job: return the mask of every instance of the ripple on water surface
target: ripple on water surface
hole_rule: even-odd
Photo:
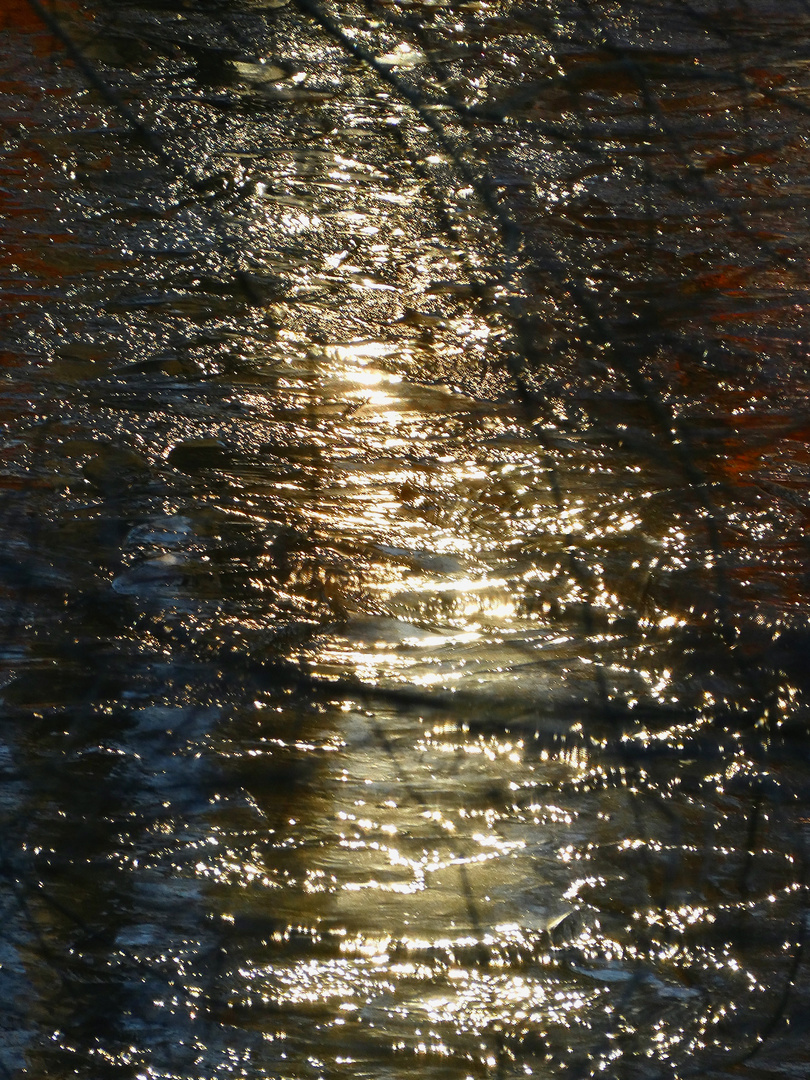
[[[117,95],[155,128],[152,140],[58,57],[63,46],[13,2],[0,17],[9,45],[0,87],[3,317],[2,691],[0,897],[0,1070],[52,1077],[516,1077],[804,1076],[806,880],[806,448],[804,147],[793,116],[808,87],[798,56],[809,31],[804,8],[558,4],[546,12],[510,2],[440,3],[61,4],[53,10]]]

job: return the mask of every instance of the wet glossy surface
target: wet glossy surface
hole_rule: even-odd
[[[807,1074],[807,422],[807,56],[810,16],[802,4],[380,3],[59,3],[50,28],[21,0],[0,15],[6,46],[0,76],[2,431],[0,834],[0,1073],[41,1077],[424,1077],[799,1078]]]

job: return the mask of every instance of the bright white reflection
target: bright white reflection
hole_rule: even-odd
[[[424,53],[405,42],[401,42],[391,52],[378,57],[378,64],[397,69],[409,69],[425,62],[427,58]]]

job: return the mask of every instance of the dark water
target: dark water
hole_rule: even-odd
[[[31,1077],[278,1078],[802,1078],[807,1075],[808,569],[808,144],[810,9],[802,3],[663,2],[180,2],[56,3],[39,16],[22,0],[6,0],[0,15],[2,442],[0,829],[0,1074]]]

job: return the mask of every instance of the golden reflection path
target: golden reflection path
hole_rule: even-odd
[[[239,755],[318,754],[323,762],[305,803],[268,838],[258,820],[248,861],[240,862],[216,830],[200,872],[223,902],[222,919],[233,928],[276,927],[261,940],[271,959],[240,967],[232,1005],[271,1016],[283,1061],[301,1059],[310,1044],[318,1048],[311,1067],[346,1074],[423,1060],[422,1069],[541,1073],[550,1066],[599,1074],[628,1054],[657,1062],[724,1048],[723,1021],[730,1010],[758,1011],[767,990],[728,942],[706,940],[717,920],[740,908],[790,904],[799,887],[781,843],[766,853],[787,871],[787,883],[773,894],[721,902],[693,880],[684,862],[705,863],[707,835],[719,837],[711,859],[734,864],[741,839],[719,842],[728,825],[723,809],[680,796],[678,776],[626,760],[622,747],[689,742],[711,715],[711,701],[698,703],[706,718],[677,722],[683,689],[673,682],[674,662],[665,650],[656,668],[645,652],[651,636],[677,635],[685,618],[665,611],[650,613],[642,640],[630,641],[622,623],[629,602],[592,574],[586,603],[599,619],[583,656],[583,630],[538,624],[536,599],[552,582],[558,609],[583,610],[583,581],[558,569],[571,540],[610,555],[614,543],[633,550],[635,569],[654,564],[667,537],[653,537],[643,509],[653,495],[638,465],[610,462],[586,443],[566,446],[566,466],[587,478],[561,513],[552,485],[549,460],[509,407],[481,404],[444,386],[418,387],[393,370],[394,345],[365,339],[286,356],[282,371],[301,418],[300,455],[318,464],[285,489],[319,548],[357,552],[362,560],[362,597],[339,604],[338,623],[308,641],[297,653],[299,662],[325,681],[355,676],[368,688],[439,692],[434,706],[394,708],[343,698],[321,718],[319,736],[294,743],[260,734],[273,703],[258,700],[255,743],[240,740]],[[598,719],[611,705],[625,709],[621,745]],[[277,867],[282,851],[294,853],[295,870]],[[706,998],[706,973],[726,990]],[[649,726],[658,708],[667,719],[663,729]],[[660,826],[680,811],[687,825]],[[260,814],[274,795],[265,791],[257,799]]]

